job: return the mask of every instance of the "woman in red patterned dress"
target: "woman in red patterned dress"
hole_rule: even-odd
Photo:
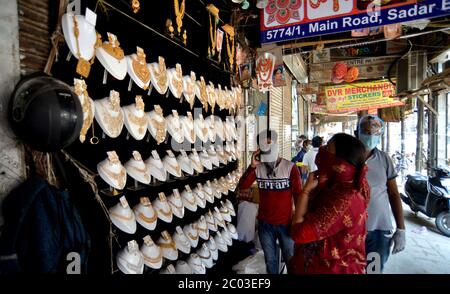
[[[292,221],[291,236],[296,243],[295,254],[289,263],[290,273],[300,274],[305,273],[331,274],[364,273],[366,264],[365,243],[367,214],[366,210],[369,199],[369,188],[365,176],[367,168],[365,164],[365,147],[359,140],[349,135],[341,133],[333,136],[326,146],[321,147],[316,158],[318,171],[310,175],[300,197],[297,199],[295,214]]]

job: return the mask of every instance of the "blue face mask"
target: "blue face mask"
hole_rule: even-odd
[[[363,134],[359,134],[359,138],[362,143],[366,146],[367,150],[372,150],[379,144],[381,140],[381,136],[377,135],[371,135]]]

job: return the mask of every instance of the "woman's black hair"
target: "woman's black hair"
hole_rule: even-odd
[[[364,145],[361,141],[354,137],[350,135],[343,133],[338,133],[333,136],[328,143],[334,142],[336,154],[336,156],[346,161],[352,165],[356,168],[355,180],[355,184],[359,183],[358,179],[359,179],[361,172],[365,165],[366,157],[366,149]]]

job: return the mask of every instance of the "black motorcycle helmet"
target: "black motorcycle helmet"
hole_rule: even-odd
[[[10,100],[9,109],[9,119],[12,129],[18,138],[35,149],[44,152],[51,152],[59,150],[73,143],[79,136],[83,121],[83,114],[81,104],[77,96],[68,85],[58,80],[43,73],[35,73],[21,79],[15,88]]]

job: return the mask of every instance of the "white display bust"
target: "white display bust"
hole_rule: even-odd
[[[208,129],[205,124],[205,121],[202,114],[199,114],[199,117],[194,120],[194,129],[197,136],[202,142],[206,143],[208,140]]]
[[[112,138],[117,138],[122,131],[124,123],[124,116],[122,108],[120,106],[120,97],[118,92],[111,90],[109,97],[94,101],[95,107],[95,118],[98,123],[106,135]]]
[[[164,158],[163,161],[164,167],[168,173],[176,177],[182,177],[181,167],[180,166],[176,158],[171,150],[167,150],[167,154],[168,153]]]
[[[180,117],[180,121],[182,125],[184,136],[186,140],[192,144],[194,144],[196,140],[195,132],[194,127],[194,121],[191,112],[187,112],[187,115],[185,116]]]
[[[148,124],[148,128],[152,137],[156,140],[157,144],[163,143],[166,138],[167,128],[167,126],[166,121],[163,115],[163,111],[160,105],[154,105],[154,110],[148,113],[149,122]]]
[[[156,150],[153,150],[151,155],[145,162],[147,168],[147,172],[153,177],[158,180],[163,182],[167,180],[167,172],[165,169],[164,165],[161,160]]]
[[[113,224],[122,231],[129,234],[134,234],[136,231],[136,222],[135,215],[133,211],[129,206],[125,196],[122,196],[117,204],[109,209],[109,216]]]
[[[140,200],[139,204],[135,205],[133,209],[136,219],[137,222],[145,228],[151,231],[155,229],[157,224],[157,214],[152,205],[148,197],[141,197]]]
[[[216,138],[216,127],[214,115],[210,115],[204,120],[208,131],[208,137],[211,142],[215,142]]]
[[[61,22],[64,38],[71,52],[77,59],[82,58],[85,60],[90,60],[94,55],[94,50],[97,39],[97,35],[96,33],[95,26],[88,22],[83,15],[74,15],[71,11],[62,16]],[[74,29],[75,27],[74,18],[76,19],[76,24],[79,32],[78,39],[75,35]],[[78,46],[79,48],[79,55],[78,52]]]
[[[168,259],[169,260],[177,260],[178,258],[178,252],[175,243],[170,235],[167,231],[162,231],[161,236],[158,241],[157,244],[161,247],[164,258]]]
[[[176,68],[171,68],[167,70],[167,73],[169,81],[169,88],[171,92],[174,97],[180,99],[183,93],[183,81],[182,68],[181,66],[178,62],[175,67]]]
[[[183,229],[184,234],[187,236],[191,244],[192,249],[193,248],[196,248],[198,244],[199,238],[199,233],[198,231],[195,223],[191,223],[184,226]]]
[[[158,62],[155,62],[148,65],[151,75],[151,81],[153,86],[157,91],[158,93],[162,95],[166,93],[168,88],[168,80],[167,71],[164,58],[160,56],[158,58]]]
[[[127,176],[126,169],[122,165],[115,151],[107,152],[108,157],[101,162],[97,164],[97,170],[101,178],[112,187],[116,189],[122,190],[126,184]]]
[[[134,179],[144,184],[149,184],[151,180],[151,177],[147,171],[146,165],[142,159],[141,154],[137,151],[133,151],[133,157],[125,163],[125,167],[127,171],[127,174],[131,176]]]
[[[149,267],[153,269],[160,269],[162,266],[163,259],[162,255],[162,251],[160,247],[154,243],[150,236],[148,235],[143,238],[144,241],[140,248],[141,253],[143,254],[144,260],[144,264]]]
[[[201,247],[197,250],[197,254],[200,258],[202,262],[206,268],[212,268],[213,264],[213,261],[211,252],[207,244],[208,243],[203,243]]]
[[[139,47],[135,47],[137,48],[136,54],[133,54],[126,57],[127,61],[127,72],[131,78],[139,88],[146,90],[150,83],[150,72],[147,65],[146,59],[146,55],[143,49]]]
[[[173,189],[173,194],[167,198],[168,201],[171,207],[173,214],[180,219],[184,217],[184,211],[185,213],[183,202],[180,194],[178,190],[179,189]]]
[[[189,240],[185,234],[180,226],[177,226],[175,231],[172,237],[176,245],[177,249],[186,254],[189,254],[191,249],[191,245]]]
[[[85,142],[86,134],[91,125],[92,125],[95,113],[95,105],[93,100],[89,96],[87,90],[87,86],[84,80],[74,78],[74,91],[78,98],[81,104],[83,112],[83,123],[79,138],[81,143]]]
[[[180,153],[177,158],[178,163],[179,163],[182,170],[184,172],[190,175],[193,175],[194,171],[194,169],[192,163],[187,154],[184,150],[180,150]]]
[[[179,116],[177,110],[172,109],[172,114],[171,114],[166,117],[167,127],[167,129],[169,133],[176,142],[181,144],[184,140],[184,132],[182,124]]]
[[[142,96],[138,95],[135,98],[135,104],[128,105],[123,107],[124,118],[124,122],[127,129],[133,138],[137,140],[142,140],[145,136],[147,130],[148,124],[148,117],[144,111],[145,105],[143,101]]]
[[[194,273],[197,274],[204,274],[206,273],[206,269],[199,256],[195,253],[191,254],[187,261],[189,265],[193,270]]]
[[[183,77],[183,94],[185,99],[189,104],[191,109],[193,109],[193,107],[195,100],[196,77],[196,76],[195,72],[191,71],[189,76],[187,76],[187,75]]]
[[[201,173],[204,171],[204,167],[196,150],[194,148],[191,153],[190,153],[188,157],[189,157],[192,163],[194,170],[200,173]]]
[[[171,208],[164,193],[160,192],[158,196],[159,197],[155,199],[152,204],[156,211],[159,219],[160,219],[167,223],[171,223],[173,218],[173,213]]]
[[[191,189],[187,184],[185,187],[186,189],[181,193],[183,205],[184,207],[193,212],[195,212],[197,209],[197,200]]]
[[[127,62],[123,51],[117,38],[114,34],[107,32],[108,38],[108,42],[104,41],[102,45],[96,49],[96,57],[107,71],[115,78],[119,80],[123,80],[127,73]]]
[[[125,274],[142,274],[144,267],[144,259],[142,254],[139,250],[138,244],[134,239],[128,242],[127,247],[126,247],[119,251],[116,257],[116,262],[119,270]]]

